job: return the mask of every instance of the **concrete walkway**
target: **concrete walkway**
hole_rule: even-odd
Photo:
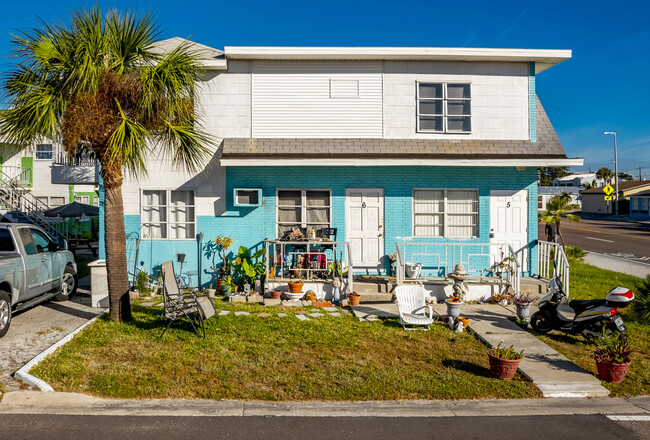
[[[650,275],[650,264],[642,263],[635,263],[625,259],[593,252],[588,252],[584,259],[585,263],[604,269],[627,274],[641,278],[644,278],[648,275]]]
[[[514,345],[517,351],[524,350],[524,357],[520,363],[519,370],[538,387],[545,397],[599,397],[608,395],[610,391],[602,386],[598,378],[580,368],[565,357],[507,318],[513,314],[508,308],[497,305],[481,305],[463,304],[461,315],[470,318],[469,328],[473,331],[484,341],[491,346],[496,346],[500,343],[506,346]],[[436,304],[433,309],[440,315],[446,315],[446,306],[442,304]]]

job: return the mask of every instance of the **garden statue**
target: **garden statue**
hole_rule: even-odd
[[[452,273],[448,274],[448,277],[454,280],[453,286],[452,284],[453,297],[457,299],[462,302],[464,302],[465,297],[469,290],[467,285],[463,282],[468,279],[470,276],[465,270],[464,266],[461,264],[457,264],[454,269]]]
[[[333,299],[332,303],[337,306],[340,302],[340,290],[342,285],[342,281],[339,277],[335,277],[332,281],[333,295]]]

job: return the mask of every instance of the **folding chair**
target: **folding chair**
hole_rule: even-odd
[[[173,262],[170,260],[161,264],[161,269],[163,281],[164,318],[169,321],[160,336],[161,338],[166,331],[177,318],[182,317],[187,318],[195,332],[199,335],[198,328],[202,329],[204,339],[205,337],[205,330],[204,321],[208,319],[216,313],[214,306],[210,298],[203,296],[197,296],[195,292],[191,292],[188,296],[183,296],[178,285],[174,270]]]

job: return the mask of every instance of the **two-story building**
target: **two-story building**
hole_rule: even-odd
[[[133,244],[127,243],[129,263],[153,273],[161,262],[186,253],[185,269],[197,273],[201,259],[203,285],[210,283],[207,267],[221,262],[200,248],[197,236],[202,232],[204,245],[220,234],[232,236],[235,246],[264,247],[264,241],[282,238],[299,227],[309,236],[312,230],[336,228],[336,240],[347,242],[354,273],[385,274],[390,269],[388,254],[395,253],[399,243],[459,244],[474,245],[509,242],[515,250],[523,274],[536,271],[537,205],[537,166],[582,166],[582,159],[568,158],[537,96],[535,83],[537,75],[572,56],[569,50],[479,49],[472,48],[226,47],[224,52],[201,45],[205,67],[197,100],[205,130],[219,140],[211,161],[195,175],[173,169],[165,158],[151,157],[148,177],[124,182],[126,236],[141,239],[136,262]],[[443,274],[461,261],[473,271],[472,255],[462,257],[422,251],[413,250],[405,259],[428,259],[433,271]],[[165,48],[181,40],[173,39],[161,43]],[[272,264],[282,264],[273,253]]]

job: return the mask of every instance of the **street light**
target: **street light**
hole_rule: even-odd
[[[618,179],[617,156],[617,147],[616,132],[605,132],[602,134],[607,135],[613,135],[614,137],[615,159],[615,192],[616,196],[615,201],[615,214],[618,218],[619,213],[618,198],[619,194],[618,185]]]

